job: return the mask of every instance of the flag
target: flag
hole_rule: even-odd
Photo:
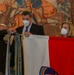
[[[32,35],[29,37],[24,37],[23,42],[24,50],[23,50],[24,66],[24,75],[39,75],[40,68],[43,66],[45,66],[49,67],[53,69],[60,75],[74,75],[74,46],[73,48],[74,44],[74,38],[68,38],[58,37],[44,36]]]

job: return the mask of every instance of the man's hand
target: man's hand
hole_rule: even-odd
[[[6,31],[9,33],[13,33],[11,32],[16,33],[16,30],[14,28],[10,28]]]
[[[32,34],[30,32],[26,32],[24,33],[25,37],[28,37]]]

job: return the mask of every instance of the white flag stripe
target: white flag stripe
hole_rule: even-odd
[[[24,58],[25,63],[24,61],[25,69],[25,74],[23,75],[39,75],[39,71],[42,65],[43,66],[49,66],[49,61],[48,48],[48,36],[43,37],[45,36],[37,36],[37,37],[33,35],[32,34],[29,38],[25,38],[24,41],[25,46],[24,44],[24,51],[25,49],[24,54],[25,55]]]
[[[35,38],[40,39],[44,39],[48,40],[49,38],[49,36],[43,36],[45,35],[41,36],[43,35],[39,36],[41,35],[29,35],[31,36],[27,38]]]

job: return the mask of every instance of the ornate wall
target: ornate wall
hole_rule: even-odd
[[[57,35],[59,31],[59,27],[60,23],[62,23],[64,21],[69,21],[73,23],[74,25],[74,12],[73,14],[74,10],[73,6],[74,4],[74,0],[0,0],[0,14],[1,12],[0,19],[1,17],[0,23],[5,23],[7,25],[13,26],[13,24],[15,28],[19,26],[18,23],[20,19],[18,18],[20,18],[19,15],[17,15],[18,12],[19,14],[23,11],[25,10],[29,10],[32,11],[32,12],[34,16],[33,15],[33,20],[34,22],[44,26],[45,34],[48,35]],[[9,18],[8,22],[7,19],[7,18]],[[10,6],[10,8],[7,7]],[[4,7],[3,9],[1,8]],[[21,22],[20,25],[22,24]]]

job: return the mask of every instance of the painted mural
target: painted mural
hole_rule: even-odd
[[[16,28],[23,24],[22,21],[21,13],[26,10],[31,11],[32,11],[33,15],[33,20],[35,23],[43,25],[48,24],[55,25],[64,21],[71,21],[71,14],[70,16],[71,12],[71,5],[69,1],[70,0],[0,0],[0,15],[1,21],[0,19],[0,24],[4,23],[6,25],[14,26]],[[8,17],[8,22],[7,20]]]

